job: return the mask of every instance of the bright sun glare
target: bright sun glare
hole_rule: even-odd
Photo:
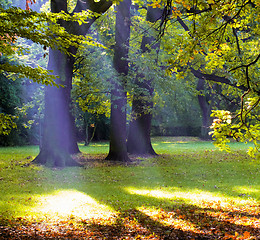
[[[115,212],[112,211],[112,209],[105,205],[98,203],[97,201],[86,194],[78,191],[72,190],[65,190],[61,191],[58,191],[50,195],[44,196],[39,197],[39,204],[35,210],[42,213],[45,216],[53,218],[59,218],[64,217],[66,218],[71,216],[83,219],[93,219],[102,218],[103,220],[107,219],[111,219],[111,217],[115,216]]]
[[[209,205],[213,207],[216,205],[223,207],[225,207],[231,204],[240,205],[240,206],[246,204],[252,204],[256,203],[252,200],[244,200],[240,198],[230,197],[221,196],[217,196],[209,192],[196,190],[188,191],[184,191],[176,187],[173,192],[156,189],[152,190],[142,189],[129,188],[125,189],[131,194],[134,194],[152,197],[161,199],[176,200],[182,200],[187,203],[192,203],[193,205],[202,206]]]

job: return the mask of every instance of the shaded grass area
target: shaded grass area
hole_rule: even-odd
[[[86,147],[80,144],[83,155],[78,156],[84,164],[83,168],[50,169],[40,166],[24,166],[38,154],[38,147],[0,148],[0,213],[1,217],[0,238],[7,239],[138,239],[259,239],[260,233],[259,207],[260,191],[259,162],[248,157],[245,150],[247,146],[239,143],[232,143],[233,152],[230,154],[216,150],[211,142],[203,142],[193,138],[153,138],[153,146],[160,156],[152,158],[141,158],[132,157],[133,161],[128,166],[103,160],[108,150],[108,143],[96,143]]]

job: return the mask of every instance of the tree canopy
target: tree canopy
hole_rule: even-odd
[[[144,1],[133,1],[131,8],[131,33],[129,39],[128,53],[127,59],[129,67],[125,89],[132,99],[139,90],[144,93],[143,99],[152,97],[156,101],[164,101],[169,98],[157,93],[163,93],[163,89],[171,94],[179,84],[173,82],[187,83],[187,90],[183,90],[186,95],[189,88],[194,88],[200,80],[206,83],[208,91],[199,89],[191,94],[205,96],[210,92],[211,97],[206,99],[213,110],[212,135],[217,145],[222,149],[229,150],[227,144],[231,138],[244,142],[253,141],[256,147],[249,150],[253,157],[259,150],[260,131],[259,116],[260,89],[259,84],[259,35],[260,5],[257,0],[218,1],[212,0],[200,0],[196,1],[184,0],[153,0],[148,2]],[[115,16],[113,7],[109,13],[111,17],[100,18],[91,32],[86,36],[80,32],[82,26],[91,24],[105,11],[111,6],[111,2],[105,4],[104,10],[102,3],[76,1],[76,7],[69,13],[67,7],[57,9],[52,4],[52,13],[28,11],[19,8],[0,6],[0,22],[0,51],[4,61],[0,66],[2,73],[9,77],[18,75],[30,78],[36,82],[48,85],[59,86],[51,72],[41,67],[36,66],[32,67],[18,62],[14,56],[25,54],[29,50],[23,45],[19,45],[18,38],[27,38],[40,45],[45,49],[49,47],[61,51],[68,56],[75,54],[71,49],[83,46],[76,57],[74,67],[78,68],[74,75],[74,90],[75,97],[82,108],[93,113],[110,115],[106,109],[109,105],[108,94],[113,90],[107,82],[112,79],[115,73],[105,61],[111,61],[115,52]],[[136,82],[136,77],[143,74],[143,84],[148,84],[154,91],[152,95],[146,94],[143,88]],[[212,104],[213,99],[216,94],[237,107],[235,110],[219,103]],[[148,8],[163,10],[160,17],[151,22]],[[150,37],[154,38],[144,46],[148,51],[141,50],[142,37]],[[6,127],[10,130],[12,115],[7,118]],[[186,109],[180,100],[176,109]],[[101,50],[93,46],[101,46],[100,42],[106,47]],[[97,102],[106,101],[105,108]],[[83,12],[81,4],[88,4]],[[146,113],[150,112],[153,108],[146,108]],[[95,67],[89,67],[93,62]],[[92,35],[97,41],[93,42]],[[157,50],[156,45],[161,45]]]
[[[168,60],[169,66],[167,70],[170,74],[175,74],[180,79],[186,76],[192,77],[192,75],[197,78],[227,86],[223,89],[222,93],[227,96],[234,94],[239,94],[241,98],[240,109],[234,113],[227,111],[213,111],[212,116],[216,118],[212,126],[213,130],[213,138],[217,139],[216,144],[222,148],[229,149],[226,145],[231,136],[239,141],[253,141],[255,145],[255,150],[251,149],[252,156],[258,150],[259,146],[260,127],[259,122],[259,104],[260,100],[259,75],[259,30],[260,6],[258,1],[245,0],[237,1],[211,1],[167,1],[169,11],[165,18],[165,23],[161,31],[164,36],[165,42],[165,47],[168,53]],[[157,1],[156,4],[166,4],[163,2]]]
[[[48,71],[40,67],[30,68],[32,67],[17,63],[16,64],[12,64],[15,55],[22,55],[28,53],[29,50],[20,45],[16,44],[18,38],[22,38],[29,39],[38,44],[42,45],[46,51],[47,47],[56,48],[65,52],[68,52],[68,48],[72,46],[79,46],[79,43],[91,43],[91,39],[86,37],[70,34],[58,23],[61,19],[65,21],[74,21],[80,24],[86,23],[85,19],[90,13],[86,13],[82,15],[76,13],[72,16],[64,12],[56,13],[49,13],[43,12],[39,13],[35,11],[23,10],[21,8],[13,7],[5,9],[0,7],[0,17],[1,21],[0,26],[0,34],[1,38],[0,45],[0,53],[4,56],[9,56],[10,60],[2,64],[1,65],[1,72],[10,73],[15,73],[21,75],[21,76],[30,78],[36,82],[47,85],[49,84],[57,86],[55,83],[54,78]]]

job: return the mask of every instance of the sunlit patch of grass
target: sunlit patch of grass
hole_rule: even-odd
[[[82,143],[79,144],[79,148],[83,153],[94,154],[107,154],[109,149],[109,145],[108,142],[97,142],[99,143],[94,142],[92,144],[91,142],[88,146],[84,146],[84,144]]]
[[[257,203],[256,201],[247,199],[242,199],[238,197],[225,197],[218,194],[213,194],[209,192],[194,189],[194,190],[187,191],[180,189],[176,188],[172,191],[167,191],[159,189],[154,189],[150,190],[144,189],[138,189],[128,188],[127,191],[131,194],[135,194],[161,199],[167,199],[174,202],[179,202],[180,200],[187,204],[202,207],[206,207],[210,206],[213,208],[217,208],[228,209],[232,206],[233,207],[237,207],[247,205],[256,205]]]
[[[125,239],[130,236],[130,239],[137,239],[141,236],[153,239],[189,239],[203,237],[210,239],[224,239],[227,229],[229,235],[240,237],[260,235],[259,222],[260,181],[259,176],[260,171],[259,162],[251,160],[246,153],[244,145],[232,143],[233,153],[227,153],[216,150],[211,142],[203,142],[193,139],[159,138],[154,140],[155,149],[160,156],[151,158],[143,158],[135,159],[133,164],[126,165],[103,161],[108,151],[108,143],[98,143],[87,146],[79,145],[83,153],[80,157],[85,166],[60,169],[51,169],[35,165],[24,166],[38,154],[38,147],[0,148],[0,223],[4,223],[3,219],[17,222],[28,226],[28,234],[32,227],[41,239],[47,236],[59,238],[60,233],[64,239],[77,239],[104,238]],[[19,233],[15,224],[10,231]],[[26,223],[19,220],[24,219]]]
[[[242,192],[242,196],[243,194],[245,195],[249,195],[247,194],[254,193],[259,194],[260,192],[260,188],[256,188],[249,186],[236,186],[234,190],[241,192]]]
[[[37,197],[37,201],[38,203],[36,207],[32,210],[54,221],[59,221],[63,219],[73,218],[86,220],[87,219],[102,219],[102,221],[106,221],[108,219],[114,218],[117,214],[109,207],[99,203],[93,198],[84,193],[74,190],[58,190],[54,192],[54,193]]]

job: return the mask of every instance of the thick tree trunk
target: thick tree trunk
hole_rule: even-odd
[[[141,155],[157,155],[152,146],[151,141],[150,135],[151,125],[152,115],[147,108],[152,108],[153,106],[152,102],[151,102],[136,98],[136,99],[133,100],[132,107],[132,111],[137,116],[132,119],[130,124],[128,137],[127,144],[127,149],[128,153],[132,154]]]
[[[34,161],[35,163],[58,167],[62,167],[74,165],[79,165],[73,161],[70,155],[79,152],[79,149],[77,145],[75,133],[75,126],[74,119],[70,111],[70,97],[72,77],[74,59],[69,57],[57,50],[50,49],[49,54],[49,58],[48,69],[53,71],[53,74],[58,75],[57,83],[64,85],[64,87],[59,87],[59,88],[48,86],[45,89],[45,106],[44,129],[41,151]]]
[[[54,75],[58,75],[57,83],[65,86],[59,88],[47,86],[45,89],[45,108],[44,125],[42,145],[40,152],[33,162],[38,164],[42,164],[51,167],[79,166],[79,164],[72,159],[71,154],[79,153],[79,150],[76,139],[76,131],[75,122],[70,110],[71,97],[70,97],[72,85],[73,67],[75,59],[71,56],[69,56],[57,50],[50,49],[49,56],[48,70],[52,70]],[[98,13],[103,13],[111,6],[111,2],[104,0],[97,2],[93,0],[88,0],[85,2],[78,0],[74,12],[78,12],[89,9]],[[79,35],[85,35],[93,22],[98,18],[97,17],[89,19],[88,23],[79,26],[77,22],[67,22],[63,20],[59,20],[59,24],[64,27],[69,33]],[[67,12],[67,0],[51,0],[51,11],[57,13],[62,11]],[[70,48],[69,51],[74,54],[76,54],[77,50],[76,48]]]
[[[125,112],[126,104],[126,95],[121,87],[122,86],[118,86],[116,90],[112,90],[111,94],[113,95],[111,99],[111,111],[110,138],[110,147],[108,156],[105,158],[108,160],[120,161],[125,162],[129,161],[129,158],[127,153],[126,142],[126,110]]]
[[[211,108],[206,95],[203,95],[199,94],[198,97],[198,99],[202,115],[202,119],[201,134],[201,138],[206,139],[210,139],[209,133],[210,125],[212,124],[212,120],[210,117],[211,112]],[[205,82],[203,79],[199,79],[198,81],[197,88],[198,91],[204,91],[205,89]]]
[[[115,47],[114,57],[113,61],[114,67],[118,73],[118,78],[113,81],[112,80],[111,100],[111,114],[110,137],[110,147],[108,156],[106,158],[107,160],[124,161],[128,161],[130,160],[127,153],[126,142],[126,110],[127,100],[125,88],[126,82],[125,78],[128,73],[128,60],[127,62],[129,44],[130,32],[130,12],[131,0],[125,0],[117,6],[116,21],[116,29],[115,38],[116,42]]]
[[[128,153],[132,154],[143,155],[157,155],[152,146],[151,141],[150,135],[152,116],[151,109],[152,111],[153,105],[152,98],[154,90],[152,86],[152,80],[146,80],[143,74],[139,74],[136,79],[136,84],[138,87],[138,94],[137,91],[134,95],[132,106],[132,114],[133,118],[130,123],[128,138],[127,143],[127,149]],[[146,47],[149,45],[155,50],[159,49],[159,44],[154,44],[156,38],[152,36],[144,36],[142,40],[141,47],[142,52],[146,52],[150,50]],[[157,8],[149,7],[147,13],[147,21],[154,23],[162,17],[162,10]]]
[[[71,154],[78,153],[79,151],[76,140],[75,131],[75,123],[72,115],[70,111],[70,106],[71,100],[70,96],[72,84],[74,58],[67,55],[57,50],[49,49],[49,55],[48,70],[53,71],[53,74],[58,76],[55,82],[64,86],[58,88],[50,86],[45,86],[45,106],[44,125],[42,145],[40,152],[33,162],[38,164],[42,164],[51,167],[61,167],[79,165],[71,158]],[[67,1],[53,0],[51,2],[51,11],[55,13],[62,11],[67,12]],[[66,27],[68,23],[62,20],[59,20],[60,25]]]

